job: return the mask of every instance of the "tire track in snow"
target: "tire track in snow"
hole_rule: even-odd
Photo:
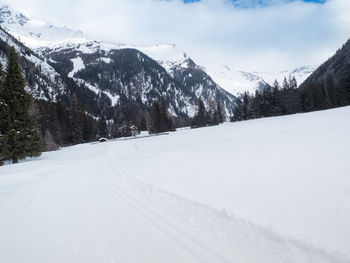
[[[121,199],[129,205],[139,214],[161,232],[173,241],[180,247],[195,258],[199,262],[205,263],[216,262],[227,263],[231,262],[197,240],[196,240],[188,234],[183,231],[178,227],[161,215],[145,204],[141,201],[137,199],[129,193],[128,193],[116,184],[108,177],[106,169],[103,166],[98,173],[102,181],[111,192],[120,199]],[[183,242],[183,240],[187,243],[191,243],[191,248]],[[212,258],[213,259],[208,261],[208,258]],[[200,253],[196,252],[200,249]]]

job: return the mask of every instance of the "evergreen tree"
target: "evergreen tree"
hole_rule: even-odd
[[[290,75],[289,82],[289,88],[293,90],[296,90],[298,87],[297,81],[294,75],[293,77],[291,76]]]
[[[71,105],[69,118],[70,136],[70,142],[74,144],[82,143],[83,141],[83,116],[80,103],[79,102],[75,94],[74,93],[71,99]]]
[[[7,137],[5,133],[7,129],[7,125],[9,121],[8,118],[9,118],[8,107],[8,106],[4,99],[4,88],[3,83],[4,79],[1,64],[0,65],[0,165],[2,162],[1,160],[5,158],[5,156],[8,156]]]
[[[155,101],[152,105],[150,113],[150,124],[149,131],[152,133],[160,133],[174,130],[173,120],[169,113],[165,104],[161,102]]]
[[[260,118],[262,115],[261,108],[262,110],[262,95],[257,91],[256,91],[251,103],[251,114],[250,114],[253,119]]]
[[[272,92],[271,96],[272,98],[270,107],[271,105],[272,109],[272,116],[277,116],[282,114],[282,109],[279,98],[279,93],[280,91],[279,86],[275,86],[272,88]]]
[[[286,77],[285,76],[283,82],[282,87],[284,90],[288,90],[290,87],[289,83],[288,82]],[[279,86],[277,79],[276,81],[275,79],[274,87]]]
[[[160,106],[158,101],[154,101],[156,102],[153,102],[150,113],[150,125],[149,129],[150,133],[159,133],[161,130],[161,118],[162,120]]]
[[[106,120],[105,116],[102,116],[99,121],[98,124],[99,136],[101,137],[108,138],[108,132],[107,127]]]
[[[96,139],[98,132],[98,122],[97,122],[91,117],[85,114],[84,113],[83,120],[83,137],[84,141],[92,141]]]
[[[222,123],[224,122],[224,118],[221,107],[220,103],[217,104],[216,114],[217,118],[216,118],[218,121],[218,123]]]
[[[241,97],[239,97],[238,99],[237,97],[236,105],[234,109],[233,118],[232,116],[231,121],[242,121],[243,119],[243,102]]]
[[[161,102],[160,104],[159,102],[160,112],[160,123],[161,127],[160,132],[165,132],[174,130],[173,129],[173,124],[172,119],[169,114],[169,113],[165,104]]]
[[[197,113],[193,120],[192,127],[203,127],[207,125],[207,113],[203,102],[202,99],[199,99],[198,102],[198,108]]]
[[[140,131],[147,131],[147,122],[145,116],[143,115],[141,119],[139,127],[140,127]]]
[[[2,104],[5,109],[2,111],[1,115],[1,132],[2,136],[1,143],[5,146],[2,155],[5,159],[10,159],[13,163],[17,163],[19,159],[23,159],[27,157],[32,157],[39,156],[43,149],[43,141],[34,119],[29,113],[32,102],[32,98],[25,90],[25,81],[23,77],[21,69],[18,62],[18,58],[15,49],[11,48],[8,59],[6,75],[1,92],[1,96]]]
[[[219,121],[218,122],[218,117],[217,106],[213,101],[209,103],[209,109],[207,113],[207,125],[211,126],[212,125],[218,125]]]
[[[350,103],[350,68],[348,67],[347,69],[343,70],[342,75],[343,76],[340,81],[340,84],[338,85],[342,85],[344,89],[346,97],[346,104],[349,105]]]
[[[245,92],[243,96],[242,105],[242,118],[243,120],[247,120],[250,119],[250,115],[249,106],[250,100],[248,92]]]

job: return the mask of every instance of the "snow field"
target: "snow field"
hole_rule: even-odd
[[[68,147],[56,152],[46,153],[40,158],[19,164],[0,166],[0,262],[208,262],[345,262],[350,262],[350,179],[348,169],[350,154],[349,126],[350,106],[339,109],[289,116],[249,121],[193,130],[184,129],[168,135],[129,140],[111,141],[99,144],[86,144]]]

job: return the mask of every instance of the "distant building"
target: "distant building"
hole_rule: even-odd
[[[102,137],[97,140],[101,143],[104,142],[106,142],[109,140],[107,138]]]

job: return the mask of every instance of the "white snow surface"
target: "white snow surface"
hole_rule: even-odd
[[[350,262],[350,179],[349,175],[350,141],[348,137],[350,133],[350,107],[326,111],[249,121],[193,130],[185,129],[166,135],[79,145],[44,154],[39,158],[14,165],[6,165],[0,168],[0,262],[66,262],[163,262],[243,262],[260,263],[303,262],[307,263],[338,262]]]
[[[73,69],[68,75],[68,77],[73,78],[74,74],[81,70],[85,69],[85,67],[84,62],[81,57],[78,57],[70,60],[73,62]]]

